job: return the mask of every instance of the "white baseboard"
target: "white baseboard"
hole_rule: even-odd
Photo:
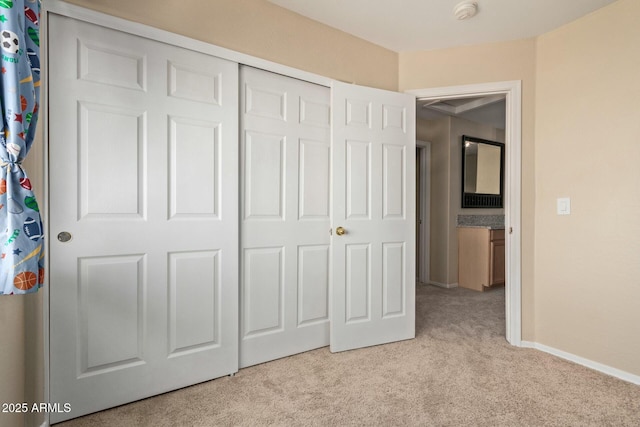
[[[449,289],[458,287],[458,283],[454,283],[448,284],[432,281],[430,281],[426,283],[432,285],[439,287]]]
[[[551,347],[539,343],[526,341],[521,341],[521,347],[535,349],[561,358],[600,372],[640,386],[640,376],[608,366],[576,355]]]

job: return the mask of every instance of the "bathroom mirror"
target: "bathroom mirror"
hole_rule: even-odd
[[[504,157],[504,144],[498,142],[462,135],[462,208],[503,208]]]

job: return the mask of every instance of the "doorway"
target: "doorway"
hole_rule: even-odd
[[[509,343],[516,346],[521,346],[521,208],[521,94],[521,81],[516,81],[500,82],[426,89],[410,90],[406,92],[414,95],[422,102],[463,99],[473,97],[503,96],[505,100],[505,145],[506,145],[504,210],[505,218],[505,239],[506,251],[505,255],[506,275],[505,296],[506,338]]]

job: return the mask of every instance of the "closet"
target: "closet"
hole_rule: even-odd
[[[48,143],[49,305],[49,402],[71,402],[73,412],[50,414],[53,423],[237,372],[239,368],[328,345],[335,352],[414,337],[414,271],[415,99],[411,96],[336,82],[328,88],[241,64],[237,61],[172,44],[167,33],[143,28],[138,34],[58,14],[48,14]]]

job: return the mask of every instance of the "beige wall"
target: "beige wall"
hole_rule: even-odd
[[[0,349],[0,403],[20,403],[24,401],[25,395],[25,382],[24,378],[25,368],[25,335],[23,322],[24,318],[24,296],[0,296],[0,303]],[[0,413],[0,427],[10,427],[22,425],[23,415],[14,413]]]
[[[446,117],[434,120],[418,120],[416,128],[418,140],[431,142],[430,196],[430,282],[442,285],[457,285],[458,272],[457,216],[461,214],[486,215],[504,214],[504,209],[461,209],[461,195],[462,153],[461,142],[462,134],[500,142],[504,142],[504,131],[482,124],[459,118]]]
[[[640,64],[640,30],[634,20],[640,13],[640,3],[636,0],[619,0],[611,5],[537,39],[400,54],[400,90],[508,80],[523,80],[522,221],[523,339],[538,342],[640,376],[640,263],[637,258],[640,251],[640,194],[638,190],[640,146],[635,140],[640,131],[638,108]],[[572,197],[572,215],[556,216],[556,197]]]
[[[640,127],[638,100],[640,96],[640,26],[636,23],[640,12],[640,2],[636,0],[619,0],[611,5],[569,25],[540,37],[537,44],[536,139],[536,172],[535,341],[635,374],[640,375],[640,146],[638,142]],[[556,212],[556,197],[571,197],[571,216],[557,216]]]
[[[451,119],[448,117],[436,120],[417,120],[416,126],[417,140],[431,142],[430,153],[430,219],[429,224],[430,228],[429,251],[430,264],[429,269],[429,280],[438,284],[449,284],[449,267],[448,247],[449,243],[449,209],[451,193],[450,165],[450,149],[448,143],[450,137]]]
[[[518,41],[487,44],[429,51],[400,53],[399,58],[399,91],[405,90],[501,81],[522,80],[522,207],[522,335],[525,340],[534,340],[534,206],[535,198],[534,175],[534,131],[536,39],[527,39]]]
[[[137,22],[142,23],[248,54],[343,81],[392,90],[397,90],[398,74],[398,55],[394,52],[306,18],[263,0],[178,0],[66,0],[71,3]]]

